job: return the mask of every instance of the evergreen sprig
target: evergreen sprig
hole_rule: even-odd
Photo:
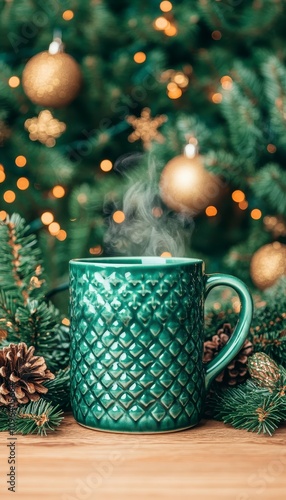
[[[286,401],[285,392],[281,390],[281,384],[278,385],[276,390],[272,392],[260,387],[248,380],[247,382],[235,388],[230,388],[224,389],[217,386],[210,394],[208,399],[207,408],[208,413],[215,419],[220,420],[238,429],[243,429],[254,432],[272,435],[279,425],[286,420]]]
[[[46,435],[50,431],[54,431],[60,424],[63,419],[63,412],[57,405],[53,406],[51,402],[40,399],[39,401],[31,402],[26,405],[19,405],[15,414],[15,422],[13,426],[15,430],[15,434],[20,434],[24,435],[29,434],[38,434],[42,436]],[[8,431],[10,427],[10,422],[9,409],[5,408],[0,408],[0,431]]]

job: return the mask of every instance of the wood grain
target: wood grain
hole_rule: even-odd
[[[198,426],[189,430],[175,433],[156,435],[133,435],[104,433],[83,428],[76,423],[71,415],[67,415],[58,431],[45,438],[34,436],[17,436],[17,474],[16,497],[23,500],[133,500],[142,499],[161,500],[165,499],[218,500],[286,500],[286,426],[279,429],[273,437],[261,436],[233,429],[218,422],[204,421]],[[0,433],[0,499],[11,499],[11,492],[7,491],[8,451],[9,433]]]

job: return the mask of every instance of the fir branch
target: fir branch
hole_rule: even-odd
[[[17,409],[15,417],[15,434],[20,434],[24,435],[31,434],[38,434],[42,436],[47,435],[48,432],[53,431],[58,427],[63,419],[63,413],[58,406],[53,406],[50,402],[40,399],[39,401],[31,402],[26,405],[20,405]],[[0,407],[0,431],[9,431],[9,410]]]
[[[214,419],[220,420],[231,425],[236,428],[243,429],[254,432],[272,435],[281,423],[285,421],[286,417],[286,398],[282,396],[278,391],[271,393],[263,388],[259,388],[252,381],[248,381],[238,387],[225,389],[217,388],[211,393],[208,399],[208,412],[211,412]]]
[[[47,381],[44,385],[48,390],[47,394],[43,395],[43,399],[50,402],[55,405],[58,405],[61,409],[66,410],[70,409],[70,369],[68,368],[65,370],[59,370],[56,374],[55,379]]]

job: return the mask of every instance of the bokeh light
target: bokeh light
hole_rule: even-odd
[[[20,155],[15,158],[15,162],[16,166],[20,167],[20,168],[25,166],[27,164],[27,160],[25,156],[21,155]]]
[[[133,58],[136,63],[140,64],[146,61],[147,56],[146,55],[144,52],[138,52],[134,54]]]
[[[256,208],[254,209],[250,212],[250,214],[251,218],[255,220],[259,220],[261,218],[262,214],[261,210]]]
[[[61,198],[65,196],[65,190],[62,185],[57,185],[53,187],[52,192],[53,196],[56,198]]]
[[[8,81],[8,85],[12,88],[16,88],[17,87],[20,85],[20,81],[19,77],[15,76],[11,76],[13,77],[10,77]]]
[[[48,228],[51,235],[56,236],[60,231],[60,225],[56,222],[51,222],[53,223],[49,224]]]
[[[26,190],[29,186],[29,180],[25,177],[20,177],[17,181],[17,185],[18,189],[22,190]]]
[[[44,212],[41,216],[41,220],[43,224],[48,225],[54,221],[54,215],[50,212]]]
[[[62,17],[65,21],[69,21],[74,18],[74,12],[71,10],[67,10],[63,12]]]
[[[210,217],[216,216],[218,212],[217,208],[214,206],[208,206],[205,210],[206,215]]]
[[[245,200],[245,193],[244,195],[243,191],[239,190],[235,190],[234,192],[233,190],[232,197],[233,201],[237,202],[238,203],[243,202],[241,201]]]
[[[118,210],[114,212],[112,217],[114,221],[115,222],[119,224],[123,222],[124,222],[125,218],[125,216],[123,212]]]
[[[163,12],[167,12],[171,11],[173,6],[171,2],[166,0],[163,0],[160,4],[160,8]]]
[[[16,196],[15,192],[11,190],[4,191],[3,198],[6,203],[13,203],[15,201],[16,197]]]

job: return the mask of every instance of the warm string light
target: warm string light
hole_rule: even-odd
[[[0,170],[0,183],[4,182],[6,178],[5,172],[2,170]]]
[[[15,162],[16,166],[20,168],[24,167],[27,163],[27,160],[25,156],[21,155],[20,155],[15,158]]]
[[[208,206],[205,210],[206,215],[209,217],[213,217],[217,215],[218,211],[216,207],[211,205],[212,206]]]
[[[67,318],[63,318],[62,320],[62,324],[66,326],[70,326],[70,320]]]
[[[214,102],[212,103],[218,104],[222,102],[223,98],[222,94],[218,92],[212,94],[211,99]]]
[[[166,257],[164,258],[172,257],[172,254],[170,252],[166,251],[165,251],[159,256],[162,257]]]
[[[173,6],[171,2],[166,0],[163,0],[160,4],[160,8],[162,11],[163,12],[170,12],[172,10]]]
[[[259,220],[262,216],[262,213],[260,209],[254,208],[256,209],[251,210],[250,214],[251,218],[255,220]]]
[[[122,211],[118,210],[113,213],[112,217],[115,223],[116,222],[118,224],[123,223],[125,219],[125,215]]]
[[[15,201],[16,197],[16,196],[15,192],[11,190],[4,191],[3,198],[6,203],[13,203]]]
[[[222,87],[225,90],[231,90],[231,89],[233,85],[233,81],[231,77],[227,75],[224,75],[220,80]]]
[[[49,224],[48,229],[51,235],[55,236],[59,234],[61,228],[60,227],[59,223],[55,222],[51,222],[53,223]]]
[[[56,198],[61,198],[65,196],[65,190],[62,185],[57,185],[53,187],[52,191],[52,195]]]
[[[15,76],[11,76],[13,77],[10,77],[8,81],[8,85],[12,88],[16,88],[20,85],[20,81],[19,77]]]
[[[239,203],[245,200],[245,194],[240,190],[235,190],[234,192],[233,190],[232,197],[233,201],[237,202],[238,203]]]
[[[113,166],[112,162],[108,159],[105,159],[101,161],[100,166],[101,170],[104,172],[108,172],[112,170]]]
[[[56,234],[56,238],[60,241],[64,241],[67,237],[67,232],[65,230],[61,229],[60,229],[58,233]]]
[[[71,10],[67,10],[62,13],[62,17],[65,21],[69,21],[73,19],[74,17],[74,12]]]
[[[44,212],[41,216],[41,220],[44,225],[48,225],[52,223],[54,220],[54,215],[50,212]]]
[[[18,184],[16,184],[19,190],[24,190],[28,189],[29,185],[30,184],[28,179],[25,177],[20,177],[19,179],[18,177],[17,183]]]
[[[4,221],[5,220],[7,216],[7,212],[5,210],[1,210],[0,213],[0,220]]]
[[[136,63],[141,64],[145,62],[147,57],[145,53],[143,52],[136,52],[133,57],[133,58]]]

